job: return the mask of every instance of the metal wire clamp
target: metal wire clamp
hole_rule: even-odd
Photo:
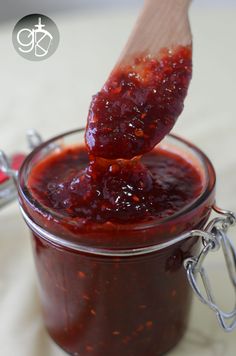
[[[209,253],[216,251],[222,248],[229,276],[236,293],[236,251],[232,243],[227,234],[230,227],[236,224],[236,216],[232,211],[223,210],[215,206],[212,209],[221,216],[215,218],[210,221],[204,230],[208,234],[202,238],[203,247],[198,256],[186,259],[184,262],[184,266],[187,272],[187,278],[194,292],[200,300],[203,303],[209,306],[215,313],[219,323],[225,332],[229,332],[236,328],[236,307],[230,312],[224,312],[216,303],[215,298],[210,283],[208,275],[203,265],[204,260]],[[200,275],[205,292],[205,296],[201,291],[196,278]]]

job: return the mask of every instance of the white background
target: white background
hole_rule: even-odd
[[[34,0],[8,0],[6,1],[2,0],[0,6],[0,21],[7,21],[14,18],[20,18],[29,13],[33,13],[38,12],[48,14],[49,12],[52,13],[58,11],[69,11],[72,9],[77,9],[81,10],[90,9],[95,9],[95,10],[107,8],[117,8],[121,7],[128,8],[126,7],[135,8],[142,4],[143,0],[75,0],[40,0],[42,1]],[[236,0],[193,0],[195,6],[200,7],[213,7],[211,8],[220,7],[236,7]]]

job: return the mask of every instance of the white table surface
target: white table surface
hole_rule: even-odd
[[[135,19],[136,13],[130,7],[128,11],[89,11],[81,13],[51,15],[59,27],[61,37],[59,49],[51,58],[43,62],[29,62],[19,56],[12,47],[11,34],[14,23],[2,25],[0,29],[0,50],[1,56],[0,75],[0,146],[7,152],[26,149],[25,133],[28,128],[34,127],[46,138],[67,130],[85,125],[90,96],[98,91],[112,67],[123,45]],[[236,211],[236,29],[236,8],[203,10],[194,5],[191,11],[191,18],[194,37],[194,75],[184,111],[173,131],[192,141],[208,154],[214,165],[218,175],[217,194],[218,206]],[[37,292],[35,273],[28,231],[19,213],[16,202],[0,211],[0,317],[0,356],[62,356],[66,354],[57,348],[47,335],[43,325]],[[227,335],[218,327],[214,314],[210,311],[195,298],[188,332],[178,347],[168,354],[175,356],[223,355],[232,356],[236,354],[236,332]],[[217,254],[207,263],[212,274],[219,299],[224,305],[228,306],[233,292],[225,280],[224,262],[221,256]],[[232,230],[232,237],[236,239],[236,233]]]

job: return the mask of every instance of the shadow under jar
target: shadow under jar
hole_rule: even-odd
[[[59,214],[59,212],[51,211],[36,200],[28,188],[28,181],[33,167],[53,153],[83,142],[84,130],[77,130],[57,137],[40,145],[26,159],[19,173],[18,191],[21,208],[24,218],[32,232],[33,249],[39,278],[39,287],[44,319],[49,333],[56,343],[71,355],[120,356],[152,356],[161,355],[175,346],[184,334],[187,326],[192,297],[192,292],[182,263],[186,258],[197,255],[202,240],[196,237],[181,239],[177,238],[195,229],[202,229],[208,220],[215,198],[215,172],[209,160],[201,151],[191,144],[177,137],[170,135],[159,145],[166,150],[176,153],[193,165],[201,176],[202,190],[195,200],[173,215],[161,220],[146,222],[122,224],[108,223],[104,224],[94,223],[89,227]]]

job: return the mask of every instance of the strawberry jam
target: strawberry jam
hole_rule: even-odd
[[[196,199],[202,193],[202,182],[200,176],[194,167],[180,156],[162,149],[156,149],[145,155],[139,160],[123,161],[125,160],[109,161],[99,159],[89,164],[88,154],[84,147],[64,149],[62,152],[53,155],[39,164],[32,170],[29,181],[29,186],[34,197],[47,208],[58,212],[67,218],[83,221],[83,225],[95,222],[104,223],[108,221],[116,223],[136,223],[155,220],[160,220],[172,215]]]
[[[72,355],[117,356],[158,356],[172,348],[181,338],[186,330],[191,302],[191,292],[183,265],[185,259],[196,254],[200,243],[198,239],[187,239],[150,253],[134,254],[134,249],[147,248],[170,241],[175,237],[192,229],[202,228],[208,219],[214,199],[214,175],[210,164],[203,155],[198,159],[190,153],[184,155],[178,148],[173,150],[173,144],[162,144],[149,153],[145,154],[140,161],[136,159],[127,162],[123,160],[91,162],[84,146],[69,146],[58,150],[61,139],[55,143],[55,152],[47,154],[45,158],[41,159],[41,154],[51,150],[52,142],[45,143],[42,148],[31,155],[23,166],[19,176],[21,187],[21,205],[25,213],[41,230],[29,225],[33,231],[33,246],[40,284],[40,294],[46,326],[52,338],[65,350]],[[128,255],[117,255],[116,250],[127,251]],[[178,139],[171,138],[173,142],[178,144]],[[48,233],[56,236],[53,241]],[[101,247],[107,254],[100,253]],[[186,150],[191,149],[185,144]]]
[[[31,154],[20,172],[20,202],[27,221],[33,232],[33,243],[36,263],[39,276],[41,298],[46,325],[51,336],[61,347],[74,356],[158,356],[172,348],[181,338],[186,328],[191,300],[191,293],[183,266],[183,261],[197,252],[199,244],[198,239],[188,239],[172,244],[172,239],[192,229],[202,228],[208,219],[214,199],[214,172],[208,160],[196,150],[195,157],[191,145],[172,137],[177,145],[180,141],[190,153],[186,155],[180,150],[164,144],[156,146],[171,129],[182,110],[191,75],[191,47],[179,47],[173,51],[163,50],[155,59],[148,56],[137,56],[132,65],[118,68],[114,71],[101,91],[94,97],[90,108],[86,133],[86,145],[61,146],[61,136],[54,146],[53,139]],[[161,243],[169,243],[167,247],[153,250],[152,246],[160,246]]]
[[[86,137],[87,144],[89,149],[94,156],[113,159],[122,158],[128,159],[150,151],[156,144],[160,142],[167,133],[169,133],[183,109],[183,103],[186,96],[192,72],[192,53],[190,45],[189,47],[179,47],[171,51],[163,49],[156,59],[148,56],[137,57],[131,65],[120,67],[114,71],[100,92],[93,98],[89,113]]]

